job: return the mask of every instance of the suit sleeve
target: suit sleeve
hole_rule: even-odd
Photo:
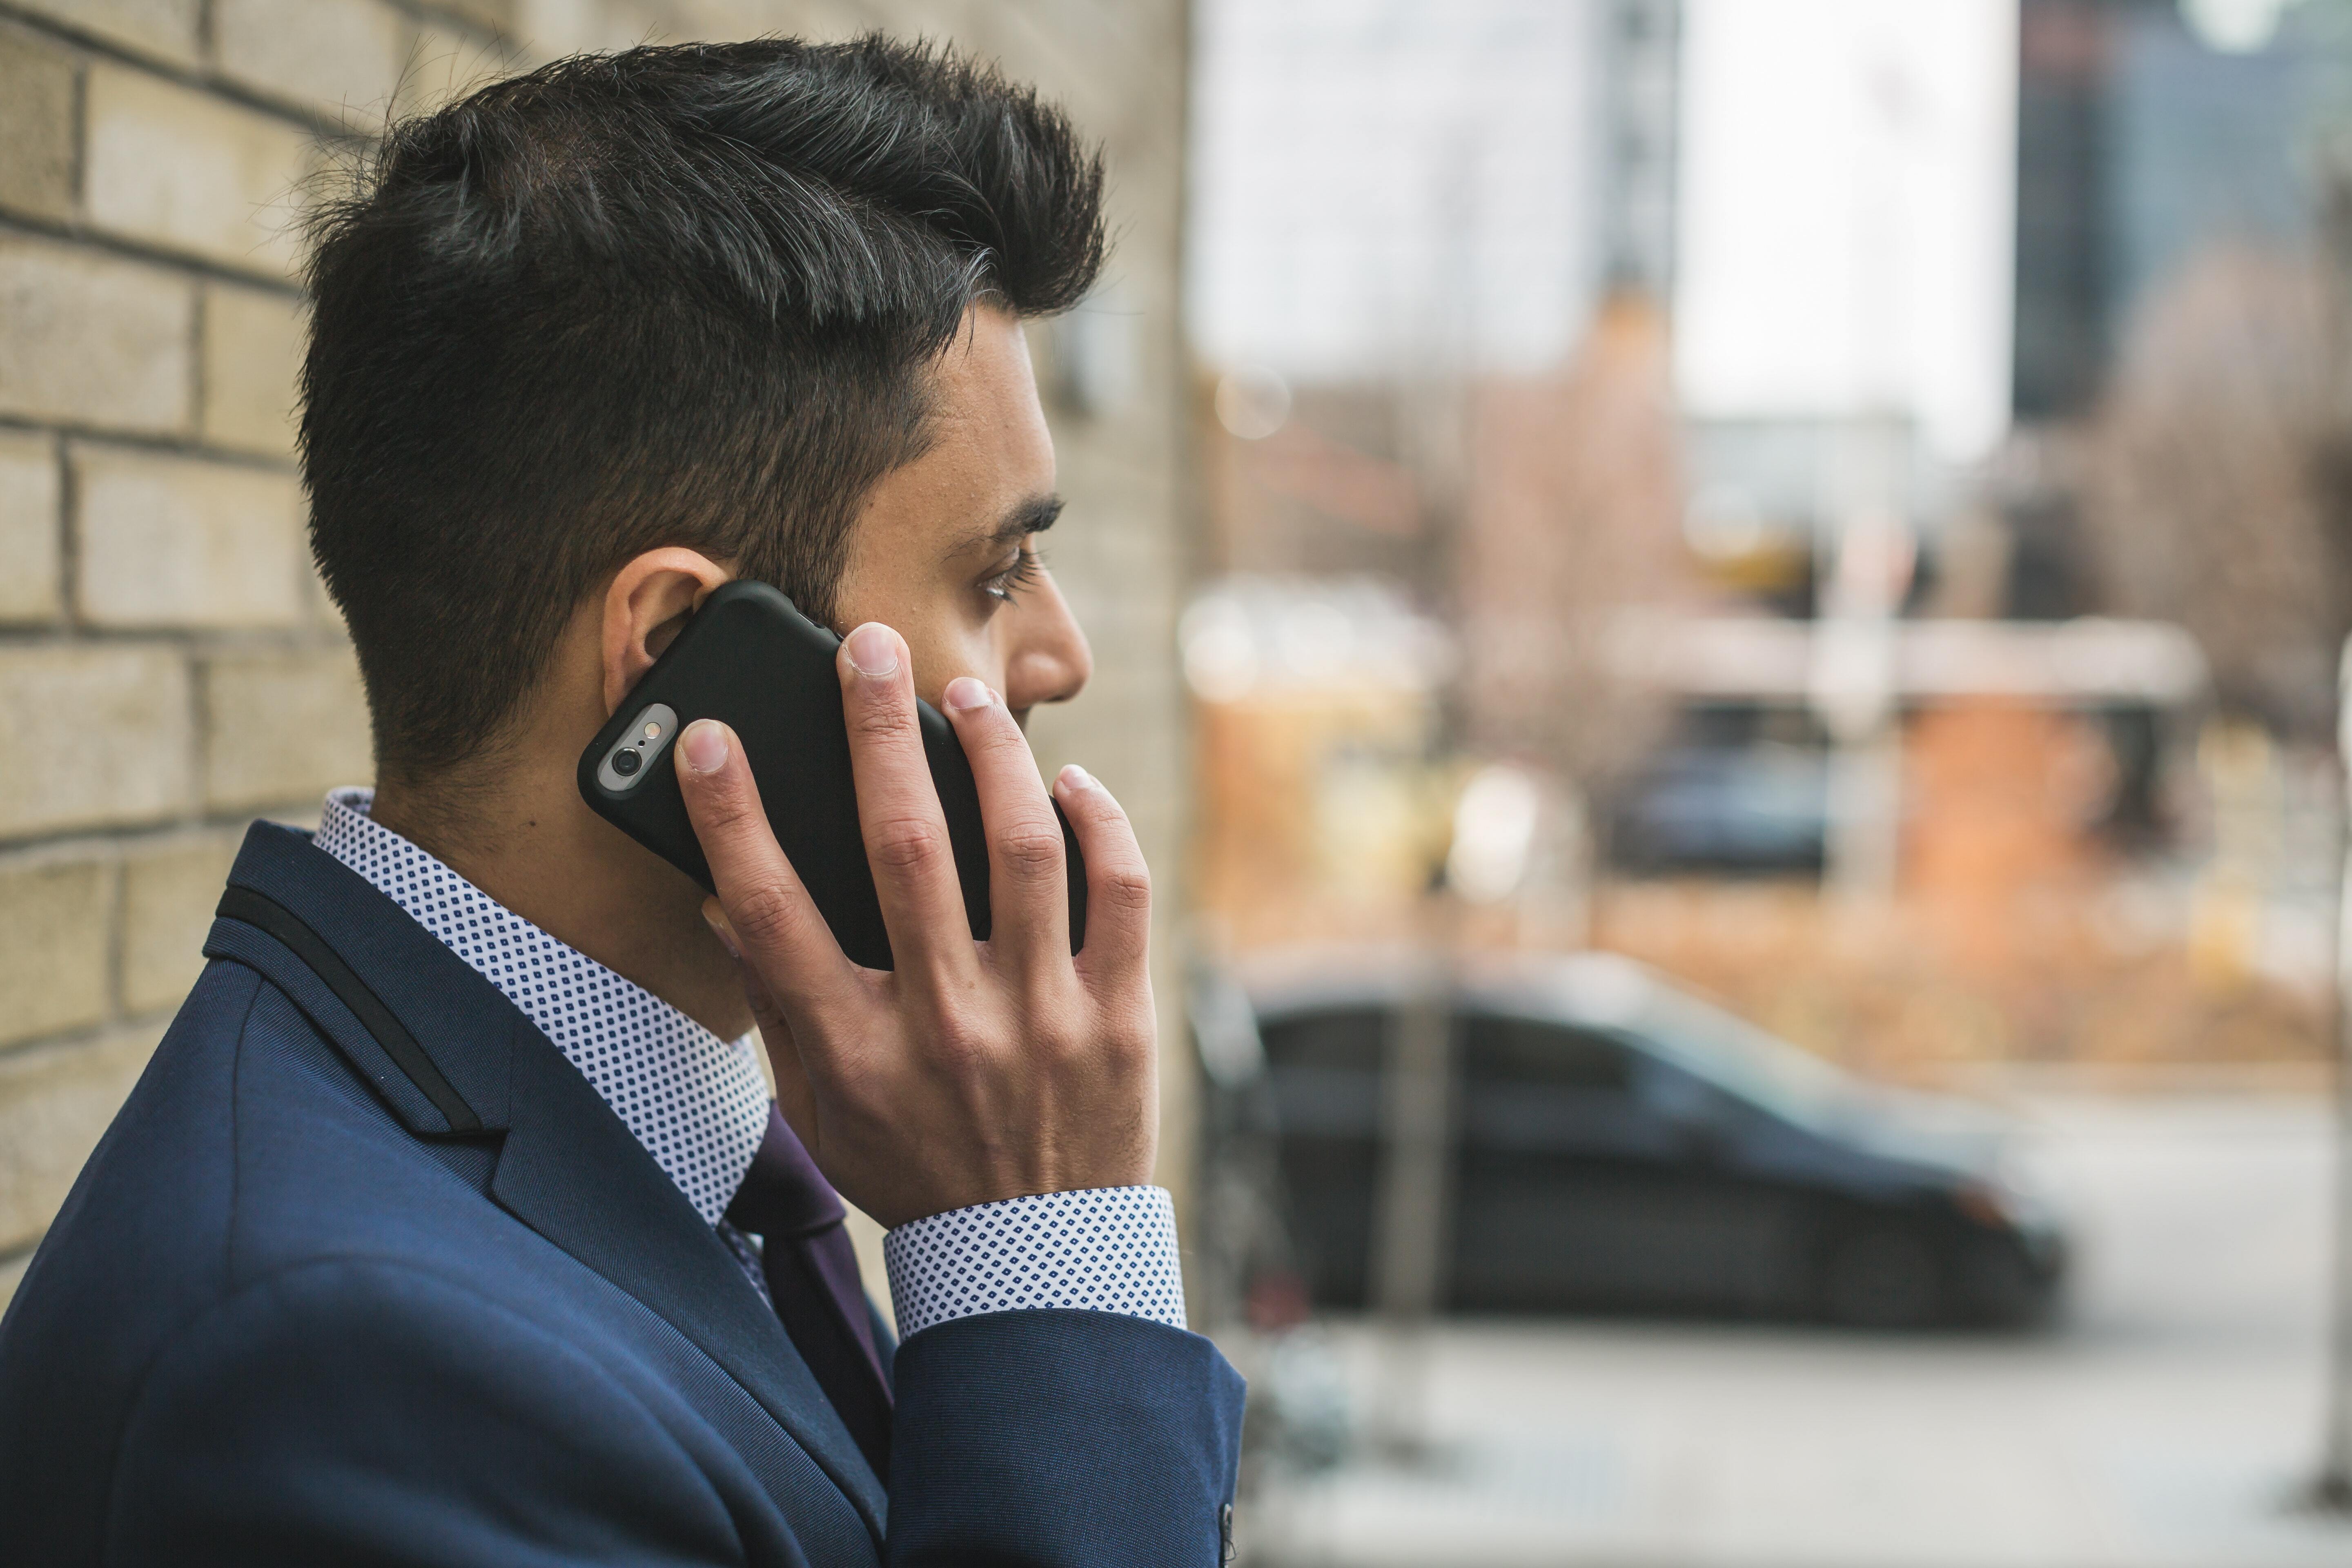
[[[360,1264],[315,1265],[248,1289],[189,1327],[153,1367],[128,1419],[109,1509],[109,1561],[131,1568],[263,1563],[363,1564],[375,1568],[553,1568],[557,1564],[712,1565],[745,1561],[741,1514],[677,1428],[560,1339],[445,1280],[406,1270]]]
[[[1236,1477],[1244,1393],[1242,1380],[1206,1338],[1140,1317],[1104,1311],[1028,1310],[958,1318],[910,1335],[896,1353],[887,1562],[896,1568],[983,1563],[1108,1568],[1213,1567],[1222,1561]]]

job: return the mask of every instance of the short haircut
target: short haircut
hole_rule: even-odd
[[[876,37],[834,46],[787,40],[657,47],[562,60],[392,127],[346,192],[316,211],[308,278],[314,314],[302,384],[301,450],[316,561],[355,643],[374,724],[379,777],[412,782],[435,776],[497,745],[579,601],[634,554],[682,544],[782,588],[819,621],[831,620],[851,523],[873,483],[925,449],[929,367],[977,301],[1030,317],[1071,307],[1092,283],[1104,258],[1100,157],[1034,92],[951,53]]]

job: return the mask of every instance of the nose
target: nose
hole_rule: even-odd
[[[999,614],[1010,639],[1004,658],[1005,705],[1018,715],[1036,704],[1068,700],[1081,690],[1092,674],[1091,651],[1087,638],[1049,573],[1041,571],[1038,580],[1008,614]]]

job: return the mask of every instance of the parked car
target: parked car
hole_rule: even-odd
[[[1457,1311],[1662,1310],[1813,1317],[1878,1328],[2033,1322],[2051,1310],[2063,1277],[2067,1246],[2055,1219],[2013,1169],[2012,1126],[1969,1102],[1870,1086],[1619,956],[1595,954],[1465,962],[1454,981],[1454,1147],[1444,1300]],[[1240,976],[1255,1009],[1270,1087],[1289,1236],[1317,1304],[1343,1309],[1366,1306],[1381,1172],[1382,1077],[1389,1040],[1418,966],[1392,954],[1261,961]]]
[[[1745,744],[1686,744],[1665,747],[1644,765],[1633,787],[1625,790],[1613,816],[1608,843],[1615,864],[1647,872],[1701,869],[1738,874],[1819,870],[1823,862],[1828,805],[1828,752],[1823,747],[1755,741]]]

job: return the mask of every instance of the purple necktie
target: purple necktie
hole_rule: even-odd
[[[793,1342],[878,1477],[887,1480],[891,1402],[853,1247],[845,1230],[844,1205],[772,1103],[767,1130],[726,1216],[740,1228],[762,1237],[763,1270],[777,1313]]]

